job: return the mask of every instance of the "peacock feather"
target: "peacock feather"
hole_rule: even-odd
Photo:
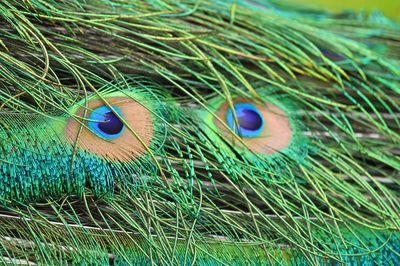
[[[87,0],[83,1],[3,0],[0,4],[0,258],[2,264],[63,265],[394,265],[400,264],[400,24],[375,13],[369,16],[350,13],[333,14],[281,3],[264,1]]]

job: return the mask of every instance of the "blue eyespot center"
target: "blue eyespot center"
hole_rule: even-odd
[[[257,108],[256,106],[250,103],[235,103],[234,106],[235,111],[238,123],[235,129],[235,121],[232,110],[229,108],[227,112],[227,123],[230,128],[236,132],[239,136],[248,138],[257,137],[262,133],[264,126],[264,120],[261,112]]]
[[[112,109],[107,106],[104,106],[97,108],[91,112],[89,119],[88,127],[92,130],[91,131],[100,137],[109,140],[114,139],[120,136],[123,132],[125,127],[123,123],[117,115],[116,113],[123,118],[121,110],[116,106],[112,106]]]
[[[119,134],[122,130],[124,126],[122,122],[113,112],[108,112],[104,114],[104,116],[106,120],[105,121],[98,124],[99,129],[103,131],[105,133],[111,135]]]
[[[261,116],[255,111],[248,109],[242,109],[242,111],[238,116],[238,121],[241,128],[253,131],[257,130],[261,127],[263,122]]]

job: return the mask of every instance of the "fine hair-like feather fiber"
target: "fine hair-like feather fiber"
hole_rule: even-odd
[[[399,171],[400,117],[400,25],[376,13],[370,17],[351,13],[331,14],[265,1],[190,1],[150,0],[22,1],[4,0],[0,4],[0,259],[3,264],[76,265],[251,265],[397,265],[400,261]]]

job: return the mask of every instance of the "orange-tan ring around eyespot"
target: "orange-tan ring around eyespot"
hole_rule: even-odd
[[[243,143],[252,151],[256,153],[269,154],[275,153],[285,148],[290,144],[292,137],[292,131],[289,120],[284,111],[275,105],[267,102],[263,104],[259,104],[247,98],[236,98],[232,100],[234,104],[239,102],[250,103],[258,109],[263,117],[264,121],[264,129],[260,136],[253,138],[242,138]],[[214,118],[214,122],[217,127],[225,138],[229,141],[234,141],[235,145],[240,147],[244,145],[235,138],[232,132],[216,118]],[[216,114],[222,121],[226,122],[226,116],[229,106],[228,102],[224,102],[220,107]]]
[[[69,143],[74,146],[76,141],[78,147],[105,159],[125,162],[133,160],[146,152],[146,148],[138,138],[139,136],[145,145],[150,146],[154,131],[154,126],[150,112],[146,108],[136,101],[130,98],[120,97],[111,97],[106,99],[109,105],[119,107],[124,118],[124,122],[131,127],[138,137],[130,130],[126,127],[122,134],[118,138],[111,140],[105,140],[90,131],[85,120],[80,121],[73,118],[69,119],[65,128],[64,133]],[[94,100],[89,102],[87,107],[80,107],[76,114],[77,117],[90,117],[90,112],[97,108],[105,105],[104,100]],[[81,133],[79,131],[83,123]],[[85,108],[87,112],[85,116]]]

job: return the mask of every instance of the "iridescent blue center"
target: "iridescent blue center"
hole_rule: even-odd
[[[111,135],[119,134],[122,130],[124,126],[121,120],[112,112],[108,112],[104,114],[104,118],[105,118],[104,122],[99,123],[98,125],[99,129],[103,131],[105,133]]]
[[[247,138],[258,137],[262,133],[264,126],[264,120],[261,112],[257,108],[256,106],[250,103],[235,103],[234,106],[237,119],[239,125],[234,126],[235,122],[232,110],[228,108],[227,115],[227,123],[229,127],[233,130],[239,135]]]
[[[92,111],[89,118],[90,122],[89,121],[88,126],[91,130],[94,133],[100,137],[109,140],[114,139],[118,137],[122,134],[125,127],[122,121],[118,117],[116,113],[123,118],[122,112],[119,107],[113,106],[112,107],[113,110],[107,106],[102,106]]]

